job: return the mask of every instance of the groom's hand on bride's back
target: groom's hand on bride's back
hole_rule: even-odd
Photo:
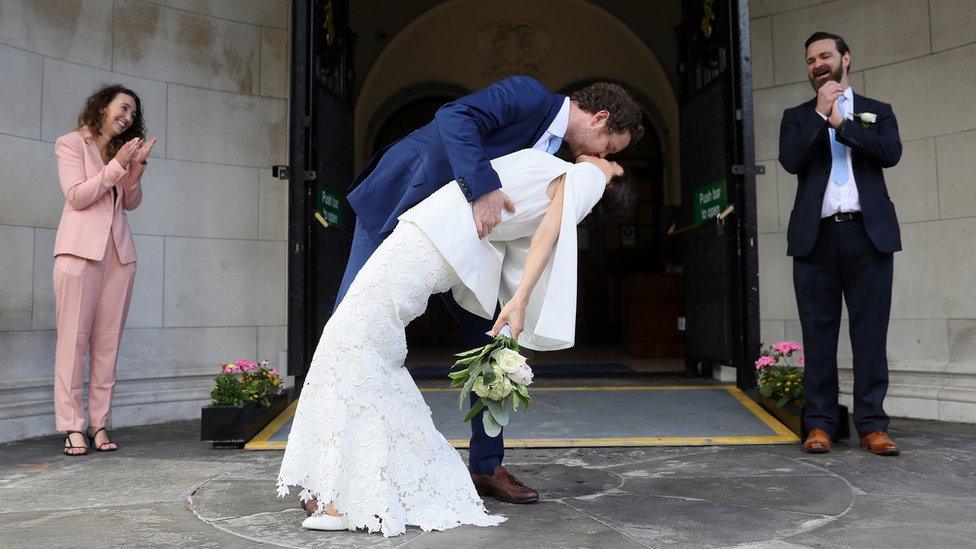
[[[494,228],[501,220],[502,207],[511,213],[515,213],[516,209],[513,201],[504,193],[499,189],[495,189],[472,202],[472,212],[479,239],[484,238],[489,235]]]

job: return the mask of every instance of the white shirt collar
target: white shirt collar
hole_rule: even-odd
[[[570,98],[566,97],[559,111],[547,131],[550,134],[555,137],[564,138],[568,127],[570,107]]]

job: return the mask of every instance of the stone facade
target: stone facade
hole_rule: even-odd
[[[899,121],[904,150],[901,164],[885,173],[900,220],[905,250],[896,255],[893,305],[888,347],[892,378],[885,407],[890,415],[976,423],[976,298],[973,293],[972,259],[976,254],[976,192],[971,176],[976,170],[976,112],[971,91],[976,89],[976,12],[968,0],[841,0],[829,2],[815,0],[751,1],[757,158],[768,170],[758,178],[762,336],[765,342],[786,338],[801,339],[791,278],[791,260],[785,256],[787,224],[797,181],[777,164],[778,130],[783,109],[814,97],[804,73],[803,42],[813,31],[824,30],[844,36],[853,52],[852,86],[858,93],[890,103]],[[850,345],[845,321],[841,328],[841,398],[849,404],[852,379]]]
[[[285,365],[287,182],[272,179],[270,165],[287,163],[287,111],[290,41],[289,0],[0,0],[0,185],[0,324],[0,442],[53,432],[52,378],[55,337],[52,282],[53,242],[64,200],[58,185],[53,140],[71,130],[84,98],[100,83],[120,82],[134,89],[142,98],[150,136],[160,137],[143,180],[144,203],[129,215],[139,258],[134,294],[120,355],[112,425],[121,426],[195,417],[206,402],[217,362],[244,357],[265,359],[276,366]]]

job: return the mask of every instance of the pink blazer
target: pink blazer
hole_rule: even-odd
[[[136,262],[137,257],[125,211],[135,209],[142,200],[141,177],[145,166],[136,162],[130,163],[130,169],[126,171],[114,157],[106,166],[88,129],[80,129],[59,137],[55,144],[60,184],[66,199],[55,240],[54,255],[69,254],[97,261],[102,261],[110,232],[113,236],[120,259],[123,264]],[[117,189],[118,199],[113,201],[112,186]]]

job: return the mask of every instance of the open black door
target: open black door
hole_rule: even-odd
[[[682,189],[682,242],[686,313],[686,368],[690,370],[701,363],[706,370],[710,365],[723,364],[737,367],[737,386],[746,389],[755,385],[752,363],[759,353],[759,310],[754,143],[748,0],[683,1],[684,22],[678,30],[680,57],[680,102]]]
[[[348,256],[355,220],[346,200],[346,190],[353,177],[353,113],[351,55],[354,37],[348,28],[348,2],[339,0],[293,0],[293,57],[291,87],[290,126],[288,332],[288,374],[296,376],[296,385],[300,387],[323,328],[331,313]]]

